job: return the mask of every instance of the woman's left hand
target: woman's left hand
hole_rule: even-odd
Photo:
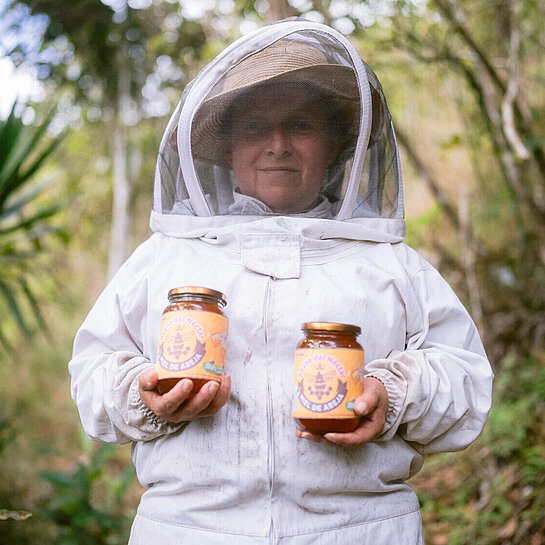
[[[296,430],[296,436],[302,438],[337,446],[347,447],[361,445],[372,441],[378,437],[382,432],[384,427],[388,410],[388,395],[386,389],[380,380],[373,377],[366,377],[363,382],[363,393],[356,399],[354,409],[356,414],[361,417],[358,427],[353,432],[345,433],[334,433],[330,432],[323,435],[320,435],[306,431]]]

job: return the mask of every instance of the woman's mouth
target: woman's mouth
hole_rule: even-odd
[[[267,168],[263,168],[257,169],[263,172],[273,172],[271,173],[278,172],[298,172],[298,169],[287,167],[265,167]]]

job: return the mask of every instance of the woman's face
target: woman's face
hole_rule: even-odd
[[[314,206],[327,168],[336,155],[324,110],[318,99],[302,86],[296,89],[292,86],[273,85],[259,88],[248,96],[236,109],[233,117],[230,149],[228,153],[236,181],[242,193],[260,200],[276,213],[295,213],[307,210]]]

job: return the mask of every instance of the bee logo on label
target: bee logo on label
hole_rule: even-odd
[[[341,404],[347,395],[347,377],[342,365],[331,355],[321,354],[315,354],[304,361],[298,373],[297,399],[305,409],[317,413],[324,413],[333,410]]]
[[[192,318],[188,316],[178,315],[169,320],[162,328],[158,348],[158,354],[157,358],[161,366],[170,371],[176,371],[185,370],[195,366],[203,359],[206,351],[205,344],[206,344],[204,331],[200,325]]]

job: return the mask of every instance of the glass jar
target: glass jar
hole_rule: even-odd
[[[226,304],[225,296],[220,292],[207,288],[190,286],[171,289],[168,293],[169,304],[164,310],[161,321],[157,353],[158,390],[162,394],[168,391],[182,378],[190,378],[193,382],[193,388],[188,397],[192,397],[210,380],[220,382],[224,372],[226,345],[228,330],[228,320],[222,310]]]
[[[361,372],[364,362],[364,350],[356,339],[362,330],[356,325],[325,322],[308,322],[301,325],[304,336],[297,346],[295,357],[293,415],[299,428],[315,433],[338,432],[351,432],[358,426],[359,418],[354,412],[355,399],[362,393],[362,383]]]

